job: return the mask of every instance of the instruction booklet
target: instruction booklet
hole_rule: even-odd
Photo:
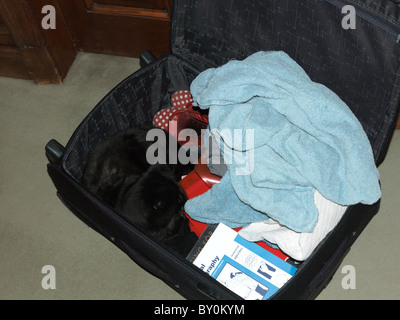
[[[243,238],[235,231],[221,223],[216,227],[211,225],[206,229],[188,256],[187,259],[238,295],[244,299],[249,300],[263,300],[267,299],[271,296],[289,280],[295,273],[297,268],[288,263],[256,244],[248,241]]]

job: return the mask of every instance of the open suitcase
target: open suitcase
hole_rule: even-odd
[[[171,44],[173,52],[147,64],[116,86],[89,114],[77,128],[65,148],[52,139],[46,146],[46,153],[49,160],[48,172],[57,190],[57,194],[63,203],[81,220],[112,242],[143,268],[162,280],[187,299],[240,299],[237,295],[203,272],[180,255],[149,237],[146,233],[126,221],[82,187],[80,181],[84,163],[89,151],[98,143],[118,130],[151,122],[154,116],[162,107],[169,106],[172,93],[181,89],[187,89],[198,74],[205,69],[222,65],[232,59],[240,60],[257,51],[274,51],[281,50],[287,53],[303,68],[313,81],[324,84],[338,95],[352,110],[362,125],[371,143],[376,165],[383,161],[389,145],[399,111],[400,83],[400,5],[398,1],[382,0],[377,1],[301,0],[297,1],[283,0],[201,0],[197,1],[175,0],[173,6]],[[271,299],[314,299],[328,283],[353,243],[379,209],[379,201],[373,205],[356,205],[349,207],[338,224],[318,246],[307,260],[300,264],[296,273]],[[348,28],[341,23],[348,13],[342,10],[345,5],[354,6],[356,17],[354,28]]]

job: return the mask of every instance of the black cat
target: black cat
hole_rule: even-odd
[[[196,240],[191,234],[188,225],[188,221],[184,214],[183,207],[187,198],[185,193],[178,183],[182,175],[189,173],[193,168],[192,164],[186,165],[162,163],[150,164],[146,156],[147,149],[155,142],[146,140],[147,132],[155,127],[143,127],[139,128],[130,128],[116,133],[97,145],[89,154],[85,164],[81,184],[133,224],[147,231],[157,239],[173,245],[179,251],[184,244],[179,243],[180,238],[189,236],[192,242]],[[157,152],[167,152],[164,159],[168,160],[169,143],[176,143],[175,150],[179,150],[179,146],[175,140],[169,140],[168,135],[165,140],[167,144],[164,149]]]

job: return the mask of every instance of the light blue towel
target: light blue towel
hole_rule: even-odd
[[[334,93],[325,86],[311,81],[302,68],[284,52],[258,52],[242,61],[231,61],[222,67],[205,70],[192,82],[191,91],[195,103],[202,109],[209,109],[209,123],[212,135],[221,139],[221,147],[228,170],[220,183],[201,196],[191,199],[186,203],[185,210],[193,219],[208,223],[224,222],[231,227],[240,227],[256,221],[264,221],[269,217],[298,232],[312,232],[318,218],[318,212],[314,202],[314,193],[316,189],[326,198],[342,205],[350,205],[358,203],[373,204],[381,197],[379,177],[369,141],[360,123],[345,103]],[[241,139],[233,134],[233,129],[240,129]],[[243,173],[244,167],[249,170]]]

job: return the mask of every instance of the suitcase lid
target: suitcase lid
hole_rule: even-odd
[[[268,51],[283,50],[302,67],[313,81],[324,84],[338,95],[352,110],[363,126],[371,143],[377,165],[381,163],[386,155],[399,111],[400,81],[400,1],[384,0],[369,1],[351,0],[344,2],[337,0],[302,0],[298,1],[284,0],[197,0],[174,0],[171,39],[172,52],[192,64],[199,72],[211,67],[217,67],[233,59],[241,60],[253,53],[262,50]]]

